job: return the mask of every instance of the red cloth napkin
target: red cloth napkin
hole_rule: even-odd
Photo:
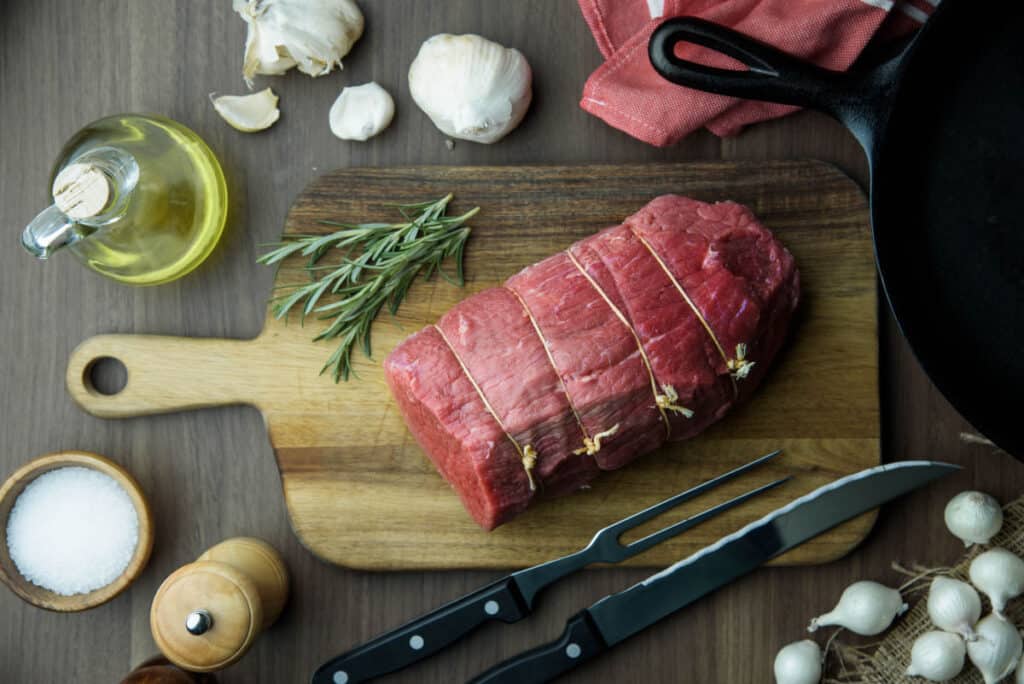
[[[741,100],[696,91],[669,83],[656,73],[649,63],[647,47],[650,34],[666,17],[697,16],[735,29],[752,37],[830,69],[847,70],[875,34],[893,37],[916,29],[939,0],[799,0],[577,0],[606,62],[591,75],[584,88],[580,107],[634,137],[659,147],[671,144],[704,125],[717,136],[736,135],[745,125],[789,114],[797,107]],[[736,61],[696,45],[682,45],[677,52],[683,58],[715,66],[736,68]]]

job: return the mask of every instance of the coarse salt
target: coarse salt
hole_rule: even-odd
[[[7,521],[7,543],[10,557],[20,573],[29,581],[53,592],[65,596],[90,592],[110,584],[121,575],[130,562],[138,543],[139,523],[137,512],[129,495],[117,481],[104,473],[84,467],[65,467],[47,472],[33,480],[16,499]]]

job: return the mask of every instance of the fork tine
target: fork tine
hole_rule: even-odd
[[[783,452],[779,449],[767,454],[683,492],[677,494],[608,526],[597,533],[595,539],[607,535],[614,535],[616,538],[626,531],[656,517],[666,511],[740,475],[772,459]]]
[[[724,502],[702,512],[677,522],[629,544],[624,546],[628,557],[638,554],[707,520],[716,515],[741,504],[752,498],[757,496],[790,480],[793,476],[787,476],[754,489]]]

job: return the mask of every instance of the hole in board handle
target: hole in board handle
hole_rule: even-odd
[[[105,356],[93,360],[85,367],[83,381],[87,390],[94,394],[101,396],[111,396],[120,393],[125,387],[127,383],[127,368],[120,360],[113,357]]]

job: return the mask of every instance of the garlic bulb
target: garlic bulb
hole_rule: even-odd
[[[819,684],[822,673],[822,652],[817,643],[809,639],[788,644],[778,652],[774,661],[773,673],[777,684]]]
[[[959,636],[941,631],[930,631],[921,635],[914,641],[911,652],[911,662],[906,671],[907,676],[923,677],[934,682],[945,682],[951,680],[962,671],[964,665],[966,650],[964,642]]]
[[[268,128],[280,118],[280,112],[277,106],[278,98],[269,87],[258,92],[242,96],[233,96],[229,95],[221,96],[209,95],[215,111],[230,125],[241,132],[255,132]]]
[[[364,23],[363,15],[354,0],[233,0],[233,9],[248,23],[243,70],[244,79],[250,84],[256,74],[279,75],[296,66],[302,72],[314,77],[329,73],[336,66],[341,68],[341,61],[362,34]]]
[[[395,109],[394,102],[390,94],[374,81],[363,85],[347,87],[343,89],[329,111],[329,122],[332,133],[340,139],[364,141],[380,133],[391,123]]]
[[[964,491],[952,498],[946,506],[944,514],[946,525],[953,534],[964,541],[966,547],[974,543],[985,544],[1000,531],[1003,521],[1003,514],[999,503],[990,495],[975,491]]]
[[[414,101],[430,118],[436,127],[449,136],[481,143],[493,143],[503,137],[520,123],[532,99],[532,72],[524,56],[519,52],[473,34],[462,35],[440,34],[425,40],[409,70],[409,86]]]
[[[971,563],[969,573],[971,582],[989,598],[995,614],[1005,619],[1003,612],[1007,601],[1024,593],[1024,560],[1003,548],[993,548],[977,556]]]
[[[970,660],[979,670],[986,684],[995,684],[1011,673],[1017,664],[1022,652],[1022,638],[1016,627],[994,615],[989,615],[982,619],[975,627],[979,639],[967,644],[967,653]]]
[[[823,626],[837,625],[848,629],[858,634],[868,636],[876,635],[888,628],[896,616],[906,611],[908,606],[903,601],[899,592],[873,581],[859,581],[848,586],[841,596],[838,603],[833,610],[811,620],[808,631],[812,632]]]
[[[927,602],[928,614],[933,624],[942,630],[958,634],[971,641],[975,638],[973,627],[980,617],[982,608],[980,598],[975,588],[965,582],[945,577],[936,577],[931,584]]]

